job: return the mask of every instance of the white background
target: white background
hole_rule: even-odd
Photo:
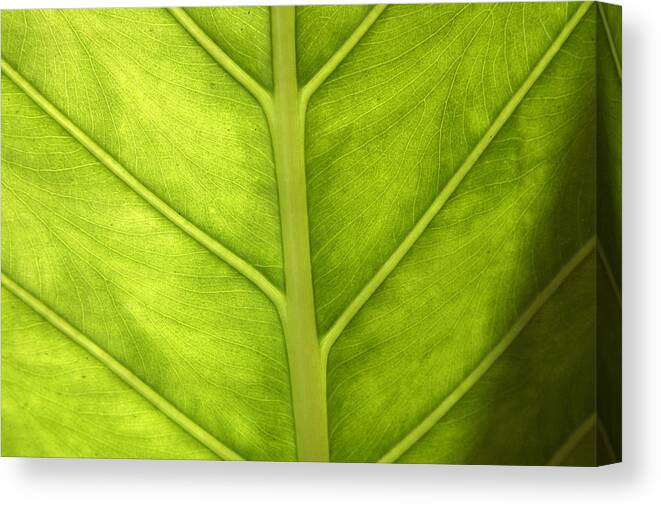
[[[566,505],[596,503],[603,505],[632,505],[661,504],[661,326],[659,322],[661,299],[657,286],[661,286],[661,244],[659,240],[661,209],[661,109],[660,105],[661,85],[661,2],[648,0],[622,0],[624,11],[623,35],[624,45],[624,263],[624,464],[595,469],[445,466],[400,466],[333,464],[299,464],[38,459],[0,459],[0,504],[15,506],[44,504],[56,506],[137,504],[180,505],[204,503],[229,504],[338,504],[415,504]],[[137,2],[122,0],[41,0],[2,0],[1,8],[133,6],[251,4],[261,0],[223,2],[219,0],[141,0]],[[338,0],[331,3],[352,3]]]

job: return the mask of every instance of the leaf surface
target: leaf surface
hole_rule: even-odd
[[[3,451],[4,455],[593,465],[598,447],[612,446],[618,428],[615,414],[603,422],[595,415],[596,280],[619,279],[618,237],[596,228],[595,208],[616,218],[619,211],[618,147],[617,116],[603,118],[601,104],[618,99],[619,29],[604,26],[620,14],[588,3],[515,3],[263,8],[123,9],[3,12],[3,36]],[[611,164],[605,201],[595,197],[596,167]],[[610,41],[607,59],[598,40]],[[602,374],[614,378],[615,361]]]

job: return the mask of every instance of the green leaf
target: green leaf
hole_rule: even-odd
[[[89,457],[592,465],[619,460],[619,314],[621,174],[619,9],[586,3],[543,3],[4,11],[2,20],[3,306],[2,381],[2,455]]]

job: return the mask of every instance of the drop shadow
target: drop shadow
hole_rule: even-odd
[[[472,489],[478,483],[494,492],[509,492],[515,487],[522,492],[535,492],[541,486],[558,487],[589,491],[593,487],[614,487],[631,481],[633,465],[621,465],[598,468],[557,468],[535,467],[419,465],[331,464],[246,462],[156,461],[130,460],[46,459],[16,459],[16,472],[25,482],[39,483],[45,487],[54,482],[85,483],[89,486],[107,486],[110,479],[120,487],[130,487],[134,485],[159,487],[174,482],[179,486],[207,485],[212,482],[218,489],[229,485],[234,489],[258,485],[276,488],[316,491],[325,489],[334,490],[338,487],[358,490],[401,491],[402,486],[438,492],[451,487]]]

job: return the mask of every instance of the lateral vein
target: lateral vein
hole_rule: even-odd
[[[581,441],[595,426],[597,422],[597,417],[596,412],[593,412],[571,433],[567,439],[558,449],[549,460],[547,464],[549,466],[557,466],[562,464]]]
[[[600,435],[605,445],[612,463],[616,463],[618,460],[617,456],[612,444],[611,439],[607,432],[602,420],[601,417],[597,417],[597,428]]]
[[[73,326],[49,307],[2,271],[2,285],[58,330],[88,352],[124,382],[185,431],[219,457],[225,460],[244,460],[240,455],[219,441],[174,406],[93,341]]]
[[[324,64],[317,72],[303,87],[301,91],[302,104],[306,105],[309,99],[314,93],[342,62],[354,48],[362,38],[369,30],[385,9],[387,5],[381,4],[373,7],[358,26],[342,45]]]
[[[593,2],[584,2],[568,22],[519,88],[504,107],[456,172],[400,244],[350,303],[323,337],[321,342],[322,352],[326,360],[334,343],[349,323],[410,250],[461,183],[496,136],[503,126],[511,116],[569,37],[588,10]]]
[[[594,428],[597,428],[597,433],[603,441],[608,453],[611,463],[615,463],[617,459],[616,455],[602,421],[595,411],[583,422],[575,430],[553,455],[546,465],[553,466],[561,465],[578,445],[583,438]]]
[[[250,93],[256,99],[267,115],[271,113],[272,107],[272,98],[270,93],[251,76],[211,39],[203,29],[187,14],[183,8],[178,7],[166,8],[174,18],[193,38],[216,62],[223,69],[227,72]]]
[[[598,239],[597,242],[597,249],[598,255],[604,268],[606,272],[607,277],[620,306],[622,305],[622,297],[620,288],[613,271],[602,244]]]
[[[544,305],[556,292],[573,272],[595,249],[596,239],[594,235],[576,252],[542,291],[534,298],[530,304],[517,319],[513,325],[494,347],[482,360],[446,398],[408,434],[388,451],[379,461],[385,463],[394,462],[407,451],[436,425],[439,420],[445,416],[484,375],[503,354],[521,333]]]
[[[615,44],[610,27],[610,25],[608,21],[603,7],[601,3],[598,3],[597,5],[607,38],[609,44],[611,55],[617,71],[620,82],[622,81],[622,72],[620,59],[616,50]]]
[[[150,190],[107,152],[93,140],[38,91],[15,69],[3,58],[2,63],[2,72],[6,75],[44,111],[92,154],[100,162],[137,194],[161,214],[185,233],[249,280],[267,296],[275,306],[278,311],[282,311],[283,301],[282,292],[254,267],[231,250],[214,239],[185,218],[156,195]]]

